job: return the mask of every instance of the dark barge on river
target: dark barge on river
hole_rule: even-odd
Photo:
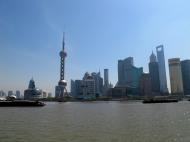
[[[157,96],[153,97],[148,97],[143,100],[144,105],[145,104],[154,103],[176,103],[181,100],[179,97],[175,96]]]
[[[40,101],[35,101],[21,100],[16,100],[12,101],[0,101],[0,107],[40,107],[45,106],[45,103],[44,103]]]

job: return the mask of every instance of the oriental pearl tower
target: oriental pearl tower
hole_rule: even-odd
[[[65,42],[64,35],[63,33],[63,38],[62,49],[59,54],[60,56],[60,60],[61,58],[60,63],[60,79],[58,83],[58,86],[55,87],[55,97],[58,99],[63,99],[63,98],[68,96],[67,89],[66,90],[67,82],[64,77],[65,73],[65,59],[67,55],[67,53],[65,51]]]

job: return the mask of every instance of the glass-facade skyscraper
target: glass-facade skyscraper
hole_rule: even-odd
[[[109,70],[108,69],[104,69],[104,85],[105,89],[109,88]]]
[[[168,60],[169,64],[170,79],[171,89],[171,94],[178,95],[183,95],[183,88],[182,75],[181,68],[180,59],[178,58],[173,58]]]
[[[181,65],[182,75],[183,83],[184,95],[190,95],[190,60],[183,60],[185,61],[181,61]]]
[[[140,78],[143,72],[143,68],[142,67],[138,68],[134,66],[134,62],[132,57],[129,57],[123,60],[119,60],[118,63],[118,81],[117,86],[122,86],[134,88],[139,88],[139,86]]]
[[[165,62],[164,49],[163,45],[160,45],[156,47],[157,55],[159,70],[160,86],[160,92],[163,93],[168,93],[167,82],[166,71]]]
[[[150,55],[149,70],[151,81],[152,92],[158,92],[156,93],[160,92],[160,83],[159,72],[159,68],[156,56],[152,51],[151,57]]]

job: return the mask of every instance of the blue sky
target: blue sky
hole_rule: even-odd
[[[66,35],[66,50],[68,54],[66,61],[66,78],[70,83],[70,79],[80,79],[86,71],[91,72],[101,70],[103,76],[103,69],[107,67],[110,71],[110,81],[115,84],[117,81],[117,63],[118,59],[123,59],[129,56],[133,56],[135,61],[135,65],[139,67],[143,66],[145,72],[148,71],[149,56],[158,44],[163,44],[165,49],[166,63],[168,69],[167,58],[179,57],[182,59],[190,59],[190,15],[189,0],[0,0],[0,89],[7,90],[23,90],[28,87],[28,82],[33,76],[36,83],[37,87],[54,93],[54,88],[59,79],[59,53],[62,43],[62,32],[64,31]]]

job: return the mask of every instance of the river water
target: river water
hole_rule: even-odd
[[[179,103],[157,104],[143,104],[140,102],[88,102],[82,103],[78,102],[58,103],[48,103],[45,107],[37,108],[0,108],[0,142],[190,142],[190,102],[184,101]]]

